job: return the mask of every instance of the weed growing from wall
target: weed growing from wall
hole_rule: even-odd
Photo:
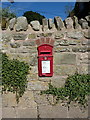
[[[2,92],[7,91],[12,92],[16,94],[16,98],[17,102],[19,102],[19,98],[23,95],[25,90],[27,86],[27,77],[26,77],[28,73],[29,68],[28,64],[27,64],[23,62],[21,62],[15,59],[11,60],[9,60],[6,54],[2,54]]]
[[[87,104],[87,96],[89,96],[90,94],[90,75],[86,74],[88,75],[84,75],[76,74],[68,77],[64,86],[65,87],[57,88],[55,87],[50,84],[49,85],[49,89],[45,91],[42,91],[41,94],[51,94],[55,96],[56,96],[57,101],[61,99],[62,100],[67,100],[67,103],[70,104],[72,100],[73,101],[76,101],[83,106],[86,106]]]

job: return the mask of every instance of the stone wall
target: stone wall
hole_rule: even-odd
[[[63,104],[61,101],[56,105],[54,105],[55,101],[54,97],[50,95],[40,95],[40,91],[49,89],[48,88],[48,83],[50,83],[54,86],[57,87],[61,87],[63,86],[68,75],[72,75],[76,73],[77,72],[81,74],[85,74],[89,73],[89,68],[88,70],[90,60],[89,55],[90,48],[89,47],[89,42],[90,36],[88,30],[89,32],[89,26],[82,29],[82,28],[79,23],[74,24],[72,19],[68,17],[65,21],[65,26],[63,21],[58,17],[56,17],[55,20],[55,24],[49,24],[49,28],[47,22],[44,18],[44,22],[42,26],[40,24],[40,30],[35,30],[36,25],[35,27],[32,22],[32,26],[28,25],[28,29],[23,29],[20,25],[17,32],[16,27],[17,26],[12,27],[15,28],[10,30],[9,26],[6,30],[2,30],[2,41],[1,39],[2,46],[1,51],[5,53],[9,56],[10,59],[17,59],[21,61],[24,61],[29,64],[31,69],[27,77],[28,81],[28,86],[25,93],[21,99],[20,97],[20,101],[18,105],[15,100],[15,95],[11,93],[7,93],[2,95],[2,117],[7,118],[60,118],[87,118],[88,116],[88,108],[84,109],[85,110],[80,110],[79,106],[75,103],[72,103],[70,108],[68,111],[68,108],[65,102]],[[54,72],[53,77],[39,77],[38,74],[38,60],[37,56],[38,56],[37,48],[39,45],[44,44],[44,43],[53,45],[53,55],[54,63],[53,68],[54,66]],[[50,23],[51,19],[49,19]],[[73,26],[73,25],[73,24],[77,26]],[[76,21],[76,16],[75,19]]]

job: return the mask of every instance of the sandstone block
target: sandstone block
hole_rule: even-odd
[[[53,20],[52,19],[48,19],[48,23],[49,29],[52,29],[53,27]]]
[[[89,74],[90,73],[89,69],[90,65],[86,64],[82,64],[78,66],[78,73],[81,74]]]
[[[81,18],[79,21],[80,26],[81,24],[82,29],[88,29],[88,23],[85,19]]]
[[[2,34],[2,41],[7,42],[9,42],[12,38],[12,34],[10,33],[6,33],[6,32]]]
[[[13,35],[13,39],[16,40],[25,40],[27,36],[26,34],[20,33],[16,33]]]
[[[73,47],[72,50],[74,52],[84,52],[82,53],[87,52],[88,48],[86,47]]]
[[[43,31],[47,31],[48,29],[48,21],[45,17],[43,20],[42,18],[42,29]]]
[[[35,46],[35,41],[31,41],[28,40],[24,41],[23,42],[23,46]]]
[[[24,108],[36,109],[37,108],[37,104],[34,100],[34,96],[32,91],[25,91],[25,92],[21,98],[20,99],[18,104],[18,108],[22,109],[21,108],[23,109]]]
[[[37,118],[37,109],[29,108],[25,108],[21,109],[23,108],[18,108],[17,111],[17,118],[21,118],[25,119],[23,118],[28,119],[26,118],[30,119],[34,119]]]
[[[71,17],[69,17],[65,19],[65,25],[67,29],[73,29],[73,21]]]
[[[28,39],[36,39],[36,34],[29,34],[28,37]]]
[[[54,17],[55,27],[56,25],[57,30],[62,30],[64,28],[64,24],[62,20],[59,16],[55,16],[57,17]]]
[[[3,107],[13,107],[17,106],[16,98],[15,94],[11,93],[6,93],[8,94],[3,94],[2,99],[2,103]]]
[[[32,66],[34,66],[38,64],[37,55],[36,55],[31,58],[29,59],[31,59],[30,64]]]
[[[7,28],[7,20],[4,16],[2,19],[2,23],[1,26],[2,30],[6,30]]]
[[[59,88],[64,86],[66,78],[68,77],[66,76],[57,76],[53,77],[53,78],[51,82],[51,84],[55,87]]]
[[[59,53],[55,54],[54,60],[55,58],[55,63],[56,65],[67,64],[76,64],[76,55],[74,54],[68,53],[64,53],[60,54],[62,53]]]
[[[9,29],[12,30],[13,30],[16,23],[16,18],[12,18],[9,22]]]
[[[78,41],[76,40],[69,40],[69,44],[72,45],[77,45],[78,43]]]
[[[70,52],[72,50],[68,47],[69,48],[65,47],[62,47],[58,46],[54,48],[54,52],[60,53],[61,52]]]
[[[55,39],[60,39],[64,37],[64,34],[60,32],[56,32],[55,35]]]
[[[74,24],[74,28],[77,29],[81,29],[81,27],[78,22],[78,19],[75,15],[73,18]]]
[[[19,43],[11,42],[10,45],[12,48],[19,48],[20,46],[20,44]]]
[[[17,18],[17,22],[15,28],[15,29],[17,32],[22,31],[26,31],[28,29],[28,25],[27,18],[22,16]]]
[[[68,112],[69,118],[79,118],[77,119],[82,118],[87,118],[88,116],[88,109],[85,109],[84,107],[84,111],[79,108],[79,106],[74,107],[76,106],[70,106],[70,108]]]
[[[27,89],[30,90],[37,90],[38,91],[43,90],[47,90],[48,88],[48,83],[47,82],[35,81],[30,81],[28,84],[28,85]]]
[[[89,22],[90,22],[90,15],[89,15],[84,18]]]
[[[47,96],[48,95],[44,94],[42,96],[40,91],[38,92],[39,91],[34,91],[34,99],[37,104],[40,105],[40,104],[45,105],[49,105],[50,104],[48,100],[47,101]]]
[[[34,20],[36,21],[31,21],[30,23],[32,27],[35,31],[39,31],[40,29],[40,25],[39,21],[38,21]]]
[[[2,111],[2,118],[16,118],[17,117],[16,114],[15,108],[10,107],[12,108],[5,107],[7,108],[3,108]]]
[[[79,39],[83,38],[83,33],[80,31],[71,31],[73,32],[68,32],[67,35],[68,38]]]
[[[86,30],[88,31],[84,31],[84,37],[88,39],[90,39],[90,30]]]
[[[55,75],[65,76],[70,75],[72,75],[76,73],[76,66],[72,65],[58,65],[60,66],[55,66],[54,72],[55,70]]]
[[[39,105],[39,108],[40,118],[67,118],[67,108],[63,106],[59,105],[52,106],[50,105]]]
[[[65,39],[62,39],[59,44],[62,46],[69,46],[69,41]]]

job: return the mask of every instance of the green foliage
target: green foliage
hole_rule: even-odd
[[[72,100],[73,101],[76,101],[82,105],[85,106],[87,103],[87,96],[90,95],[90,75],[86,74],[88,75],[84,75],[76,74],[68,77],[64,86],[65,87],[57,88],[53,87],[50,83],[49,85],[49,89],[45,91],[40,92],[43,94],[51,94],[55,96],[57,96],[57,100],[62,99],[60,100],[65,100],[69,101],[66,103],[70,104]]]
[[[31,21],[37,20],[41,23],[39,24],[42,24],[42,19],[44,18],[46,18],[38,13],[32,11],[28,11],[26,12],[25,12],[23,16],[25,16],[26,17],[29,24],[30,24]]]
[[[2,86],[3,86],[2,90],[3,92],[6,91],[12,92],[16,94],[16,98],[17,102],[19,102],[19,98],[23,95],[25,90],[27,86],[27,80],[26,76],[28,73],[29,67],[26,63],[22,62],[19,61],[15,59],[11,60],[9,60],[6,54],[2,54]]]
[[[5,19],[9,20],[13,18],[16,17],[16,14],[10,10],[10,6],[9,6],[5,8],[1,8],[0,6],[0,23],[2,20],[1,18],[7,18]]]
[[[70,5],[66,5],[65,8],[65,12],[68,18],[69,15],[70,17],[74,16],[73,9],[74,6]]]
[[[11,12],[9,8],[7,7],[8,8],[3,8],[1,12],[3,12],[1,14],[3,19],[4,17],[10,19],[11,19],[15,17],[16,17],[15,13]]]

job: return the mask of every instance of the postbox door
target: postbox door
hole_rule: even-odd
[[[38,60],[38,66],[39,76],[47,76],[45,77],[50,76],[54,75],[53,74],[53,57],[51,56],[43,56],[45,57],[41,56],[40,56]]]

